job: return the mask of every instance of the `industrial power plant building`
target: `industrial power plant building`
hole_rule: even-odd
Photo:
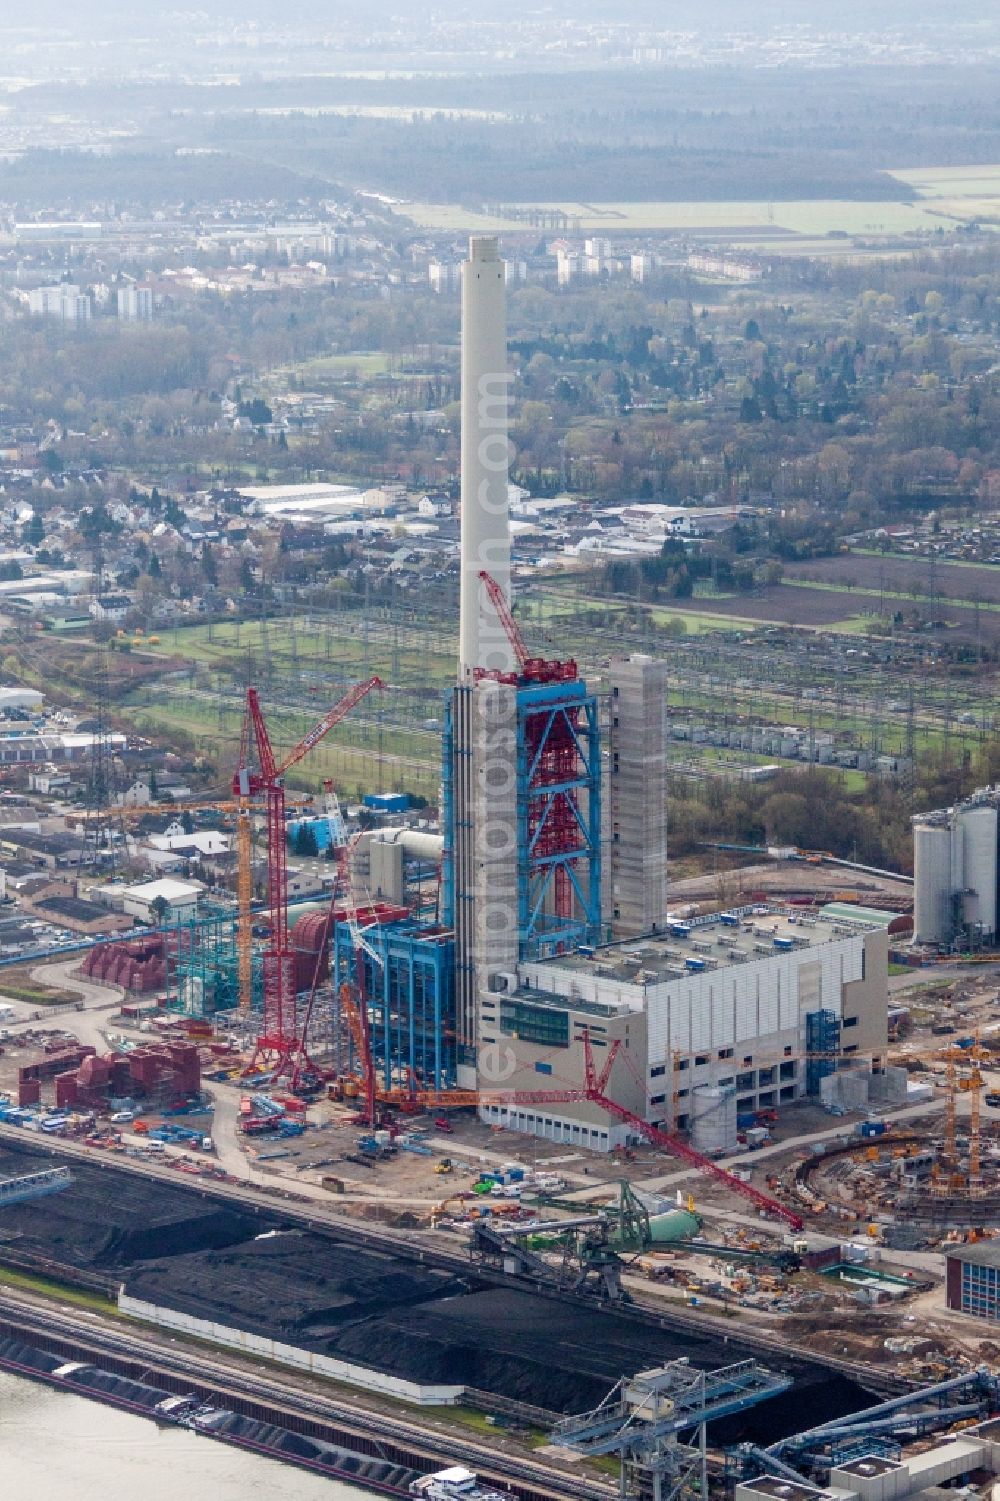
[[[691,1132],[693,1146],[713,1152],[735,1147],[738,1114],[784,1107],[806,1094],[825,1099],[824,1081],[857,1058],[857,1073],[872,1072],[887,1046],[887,937],[884,924],[758,906],[676,922],[667,906],[668,761],[667,665],[644,655],[613,660],[598,689],[584,680],[575,661],[543,658],[523,640],[511,607],[505,271],[495,239],[475,236],[462,269],[462,439],[460,645],[454,686],[447,695],[442,753],[442,837],[409,830],[371,836],[366,851],[371,895],[386,906],[362,946],[338,923],[333,956],[334,989],[346,982],[367,999],[371,1054],[381,1088],[416,1080],[424,1089],[470,1091],[489,1122],[595,1150],[610,1150],[648,1123]],[[443,880],[433,916],[407,909],[412,873],[440,855]]]
[[[914,942],[946,949],[994,947],[998,932],[998,861],[1000,857],[1000,828],[998,824],[1000,786],[981,789],[956,806],[919,815],[914,821]]]
[[[579,1080],[584,1076],[584,1034],[589,1038],[598,1067],[616,1039],[622,1043],[609,1080],[608,1094],[630,1111],[669,1130],[691,1130],[692,1144],[702,1151],[725,1151],[735,1147],[738,1115],[785,1106],[807,1095],[819,1097],[823,1078],[855,1056],[861,1073],[869,1073],[886,1048],[888,935],[884,927],[754,905],[671,925],[661,934],[518,965],[516,987],[482,1002],[483,1036],[512,1066],[506,1086],[520,1093]],[[485,1118],[521,1131],[605,1150],[628,1139],[629,1127],[613,1125],[597,1106],[576,1103],[545,1108],[491,1106]]]

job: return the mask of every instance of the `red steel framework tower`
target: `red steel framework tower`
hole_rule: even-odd
[[[511,683],[519,688],[520,743],[518,750],[519,813],[526,866],[520,897],[520,931],[530,946],[534,940],[550,948],[595,938],[599,925],[599,747],[596,730],[596,711],[579,678],[576,660],[544,658],[530,653],[500,585],[485,570],[478,574],[511,646],[517,669],[510,674],[480,668],[475,675]]]
[[[296,1027],[296,992],[294,956],[288,939],[285,774],[313,749],[372,689],[385,687],[377,676],[351,688],[280,762],[276,759],[256,689],[248,687],[240,766],[233,780],[233,794],[240,799],[263,795],[266,807],[270,920],[270,942],[263,956],[263,1019],[250,1068],[262,1062],[278,1077],[289,1073],[294,1086],[304,1067],[312,1068],[306,1049],[306,1037],[298,1035]],[[247,766],[251,737],[256,747],[258,768],[255,772]]]

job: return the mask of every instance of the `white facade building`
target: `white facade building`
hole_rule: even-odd
[[[428,266],[428,279],[431,290],[438,294],[457,289],[461,282],[461,263],[450,264],[437,261],[431,261]]]
[[[116,289],[116,308],[118,320],[128,322],[147,322],[152,320],[154,311],[154,295],[151,287],[140,285],[130,285]]]
[[[497,1046],[511,1062],[504,1088],[526,1092],[545,1090],[547,1076],[559,1087],[578,1087],[584,1077],[584,1034],[588,1035],[598,1071],[616,1040],[621,1046],[605,1092],[628,1111],[669,1130],[688,1128],[696,1105],[695,1091],[716,1090],[741,1113],[786,1106],[819,1088],[806,1056],[821,1046],[869,1071],[881,1060],[887,1043],[888,939],[886,928],[765,907],[752,907],[672,925],[665,934],[518,965],[514,986],[482,1005],[483,1042]],[[611,1124],[599,1106],[583,1103],[491,1108],[484,1115],[490,1121],[555,1140],[606,1150],[629,1139],[629,1125]]]
[[[89,321],[92,315],[91,299],[76,284],[59,284],[54,286],[32,289],[28,294],[28,308],[31,315],[72,323],[83,323]]]
[[[199,897],[203,888],[200,884],[165,878],[126,887],[122,893],[124,914],[137,919],[144,924],[154,924],[157,920],[157,907],[160,900],[166,903],[168,920],[183,915],[190,915],[196,910]]]

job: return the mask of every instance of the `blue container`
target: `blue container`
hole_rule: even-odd
[[[756,1117],[754,1112],[737,1114],[736,1122],[738,1130],[744,1130],[753,1127],[756,1123]]]
[[[410,794],[402,793],[384,794],[368,794],[363,797],[363,805],[375,811],[391,813],[398,813],[407,811],[411,805]]]

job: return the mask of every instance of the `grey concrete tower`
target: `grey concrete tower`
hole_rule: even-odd
[[[664,927],[667,915],[667,780],[668,758],[667,731],[667,663],[649,656],[637,654],[612,661],[609,677],[610,689],[609,761],[605,805],[607,823],[605,841],[605,915],[616,938],[633,938]]]
[[[506,337],[506,269],[494,237],[472,237],[462,276],[460,651],[446,744],[451,791],[448,834],[453,876],[453,913],[456,955],[456,1033],[459,1083],[464,1087],[503,1082],[481,1044],[481,995],[498,972],[510,972],[517,960],[517,832],[514,802],[516,690],[481,677],[483,671],[510,672],[515,665],[513,651],[480,576],[488,572],[510,600],[508,384]]]
[[[479,575],[486,570],[510,598],[510,578],[508,393],[505,266],[495,237],[471,237],[468,258],[462,268],[461,474],[460,682],[471,681],[476,668],[511,669],[511,651]]]

